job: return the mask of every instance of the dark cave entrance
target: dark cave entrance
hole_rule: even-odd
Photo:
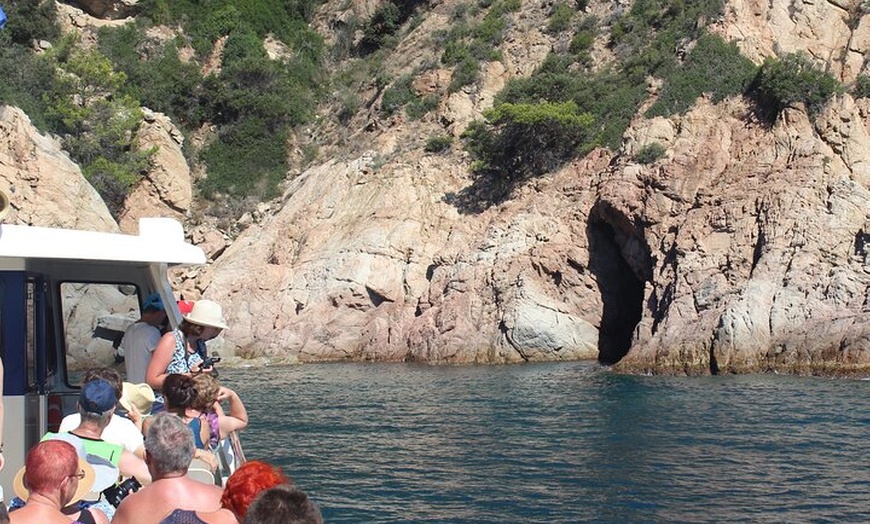
[[[606,365],[614,364],[623,358],[631,347],[634,331],[642,316],[644,295],[644,282],[651,278],[651,264],[649,250],[634,228],[623,215],[600,203],[592,209],[587,226],[587,234],[589,242],[590,272],[596,277],[603,302],[603,311],[599,328],[599,362]]]

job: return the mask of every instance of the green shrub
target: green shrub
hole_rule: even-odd
[[[521,0],[499,0],[494,2],[482,1],[478,3],[479,7],[488,9],[481,22],[471,27],[467,26],[464,19],[456,23],[448,32],[439,34],[435,39],[437,44],[439,40],[443,41],[444,50],[441,56],[441,63],[455,65],[448,91],[452,93],[467,85],[475,84],[480,76],[480,62],[501,60],[502,56],[497,47],[502,41],[504,32],[508,26],[508,21],[505,16],[506,13],[518,10],[521,6]]]
[[[421,119],[424,115],[437,108],[439,103],[439,96],[431,94],[423,97],[415,97],[405,108],[406,114],[412,119]]]
[[[256,119],[270,132],[278,132],[280,128],[286,125],[297,125],[308,121],[312,114],[314,103],[312,91],[303,87],[308,80],[305,76],[297,77],[293,65],[270,60],[264,57],[258,58],[251,57],[226,65],[217,78],[208,78],[206,84],[207,95],[210,106],[210,118],[213,122],[231,126],[234,122]]]
[[[201,55],[207,54],[217,39],[228,34],[239,26],[242,16],[237,7],[232,4],[219,7],[216,6],[193,18],[187,28],[190,33],[194,49]]]
[[[588,30],[580,30],[572,38],[569,48],[570,53],[577,55],[587,52],[593,45],[595,38],[595,32]]]
[[[786,55],[779,59],[766,59],[758,73],[754,85],[759,100],[765,113],[774,121],[784,109],[798,103],[803,103],[810,115],[817,113],[830,98],[843,89],[833,76],[818,69],[807,55],[800,52]]]
[[[547,26],[547,32],[552,33],[558,33],[566,30],[570,27],[571,21],[576,11],[566,3],[558,3],[553,6],[551,11]]]
[[[223,51],[222,60],[222,64],[229,65],[248,60],[267,60],[268,56],[263,45],[263,39],[248,27],[243,25],[236,30],[229,34]]]
[[[256,47],[250,38],[242,33],[237,41],[238,49],[232,53],[233,58],[225,64],[219,75],[210,75],[204,79],[202,89],[202,103],[207,115],[206,119],[218,126],[218,139],[202,150],[202,160],[208,165],[208,177],[198,186],[204,196],[229,195],[240,198],[245,197],[270,198],[277,194],[277,186],[287,173],[286,142],[290,128],[310,121],[319,95],[317,68],[305,57],[296,56],[289,62],[271,60],[266,57],[258,40]]]
[[[7,24],[2,33],[7,33],[12,43],[24,46],[31,46],[33,41],[44,40],[51,42],[55,41],[60,35],[60,30],[56,20],[57,18],[56,5],[54,0],[43,1],[39,0],[20,0],[4,4],[4,10],[7,15]]]
[[[870,98],[870,76],[861,74],[856,79],[853,89],[854,96],[857,98]]]
[[[470,126],[465,134],[467,148],[478,162],[478,170],[498,173],[504,179],[517,180],[546,173],[577,154],[579,147],[586,141],[595,119],[587,113],[581,113],[576,103],[569,101],[560,103],[520,104],[502,103],[484,112],[485,122]]]
[[[315,143],[308,143],[303,146],[301,150],[302,152],[302,159],[305,166],[309,165],[316,160],[319,155],[319,146]]]
[[[229,34],[243,22],[261,37],[271,34],[282,41],[301,51],[313,49],[319,53],[323,43],[307,23],[323,0],[284,0],[280,2],[269,0],[247,0],[243,2],[237,2],[233,0],[211,0],[205,5],[199,0],[144,0],[140,2],[143,15],[151,18],[154,23],[182,26],[191,39],[194,47],[201,54],[206,53],[217,38]]]
[[[475,83],[480,75],[480,63],[474,58],[469,56],[458,63],[454,69],[450,83],[448,87],[448,92],[453,93],[459,91],[462,87]]]
[[[98,34],[99,49],[112,60],[114,68],[127,74],[128,81],[121,87],[121,93],[139,100],[141,104],[153,110],[167,114],[183,127],[196,128],[203,122],[204,110],[201,104],[202,93],[200,68],[196,63],[185,63],[179,59],[177,45],[172,41],[163,43],[147,38],[142,28],[131,24],[114,28],[108,27],[101,28]],[[145,59],[140,59],[140,53],[144,53]]]
[[[425,97],[420,97],[413,89],[411,85],[412,81],[412,75],[403,75],[384,91],[381,101],[380,111],[385,116],[389,116],[394,114],[403,108],[410,119],[418,119],[425,114],[437,107],[439,99],[436,95],[428,95]]]
[[[700,93],[697,89],[704,72],[724,76],[706,80],[705,89],[709,88],[717,98],[738,90],[745,82],[746,60],[735,55],[737,49],[717,41],[706,40],[697,46],[686,73],[679,70],[676,53],[685,41],[702,36],[697,23],[699,17],[713,18],[723,10],[723,0],[701,0],[697,2],[685,2],[678,0],[636,0],[629,11],[614,21],[611,42],[619,61],[611,68],[587,76],[571,72],[573,63],[588,61],[588,50],[595,41],[597,19],[589,15],[580,24],[569,48],[569,55],[551,54],[530,77],[513,79],[496,98],[496,103],[575,102],[582,112],[592,115],[597,123],[595,130],[587,134],[585,141],[579,148],[582,153],[600,145],[616,149],[621,146],[622,136],[640,104],[646,97],[646,82],[650,75],[668,79],[678,71],[684,74],[685,79],[678,78],[671,89],[675,100],[695,99]],[[721,51],[725,56],[714,56]]]
[[[378,7],[363,28],[363,36],[359,45],[360,49],[363,54],[367,54],[382,47],[398,30],[400,26],[400,10],[398,6],[390,2]]]
[[[310,120],[317,100],[326,89],[321,66],[322,40],[307,24],[321,0],[244,0],[210,0],[207,10],[200,0],[141,0],[143,15],[124,27],[99,29],[97,49],[79,52],[70,38],[60,39],[51,50],[38,56],[12,40],[19,39],[29,47],[33,39],[56,39],[54,1],[22,0],[9,7],[11,31],[0,31],[0,66],[7,72],[0,82],[0,100],[23,107],[39,127],[60,136],[66,149],[114,211],[146,168],[151,152],[140,152],[133,139],[142,118],[140,104],[168,114],[187,132],[207,121],[214,124],[218,138],[202,150],[200,159],[209,166],[209,178],[200,185],[206,195],[239,193],[237,201],[245,201],[249,195],[273,195],[286,170],[286,138],[291,128]],[[181,37],[169,43],[147,37],[148,17],[153,21],[179,28],[201,57],[210,52],[217,37],[227,36],[221,72],[202,79],[197,61],[181,62],[177,46],[186,44]],[[261,41],[268,33],[290,45],[292,52],[287,58],[274,62],[267,57]]]
[[[83,166],[83,174],[100,195],[114,217],[119,217],[124,207],[124,202],[131,189],[141,178],[149,166],[149,159],[151,152],[142,152],[132,153],[121,161],[114,161],[102,156],[98,157],[92,162]]]
[[[580,147],[581,151],[587,151],[597,146],[606,146],[615,150],[620,147],[623,133],[634,116],[640,103],[646,96],[646,85],[635,81],[629,74],[606,70],[594,75],[580,75],[572,73],[568,68],[573,58],[551,54],[531,77],[512,79],[496,98],[496,103],[536,103],[540,101],[557,102],[574,101],[583,113],[591,114],[598,123],[595,132],[587,136],[587,141]]]
[[[36,55],[28,47],[12,43],[10,32],[0,31],[0,71],[3,71],[3,78],[0,82],[0,105],[12,105],[20,108],[28,115],[35,126],[43,132],[51,130],[46,112],[46,106],[43,98],[45,93],[50,93],[56,81],[56,69],[53,57],[46,55]]]
[[[495,4],[496,9],[501,13],[513,12],[517,12],[521,9],[522,5],[522,0],[501,0],[499,3]]]
[[[459,63],[465,59],[469,58],[471,55],[469,48],[464,42],[457,40],[451,40],[446,42],[440,59],[443,64],[450,64],[454,65]]]
[[[233,126],[223,126],[217,140],[208,145],[202,152],[202,158],[208,166],[208,177],[199,183],[199,189],[206,198],[214,198],[221,195],[228,195],[236,197],[247,196],[255,196],[261,199],[268,199],[276,196],[278,184],[286,177],[287,167],[286,148],[287,132],[280,128],[274,132],[261,125],[260,121],[255,118],[246,118],[235,121]]]
[[[493,6],[484,17],[481,23],[476,26],[472,29],[472,34],[475,39],[491,46],[496,45],[501,42],[504,30],[507,28],[507,21],[504,17],[502,12]]]
[[[449,135],[437,135],[429,138],[426,142],[423,150],[430,153],[439,153],[448,149],[452,146],[453,141],[453,137]]]
[[[404,75],[398,79],[389,87],[384,92],[382,96],[380,110],[384,116],[389,116],[394,114],[407,104],[418,97],[411,87],[412,77],[409,75]]]
[[[343,87],[337,94],[337,100],[339,104],[339,109],[337,113],[338,120],[343,124],[347,124],[354,117],[361,106],[361,102],[357,93],[357,92]]]
[[[140,152],[133,138],[143,118],[138,99],[117,93],[126,80],[126,74],[113,70],[108,59],[96,50],[77,50],[67,53],[63,46],[58,46],[61,60],[57,64],[63,72],[46,96],[48,122],[54,132],[60,134],[64,148],[82,168],[83,173],[99,192],[117,218],[127,193],[146,171],[151,152]]]
[[[662,78],[667,77],[677,64],[675,51],[681,48],[684,42],[696,39],[704,28],[697,23],[700,18],[714,19],[724,11],[724,0],[698,0],[691,2],[679,0],[636,0],[630,10],[614,22],[611,33],[611,44],[617,56],[622,62],[622,69],[640,82],[650,75]]]
[[[666,79],[658,99],[647,112],[647,116],[669,115],[675,113],[682,113],[689,109],[704,92],[710,94],[713,102],[717,102],[731,95],[745,93],[757,71],[756,66],[747,58],[741,55],[735,43],[727,43],[717,35],[706,34],[701,37],[689,53],[684,64],[676,69]]]
[[[645,145],[638,151],[634,157],[635,161],[642,164],[649,164],[654,162],[659,159],[664,157],[666,150],[664,146],[657,142],[653,142]]]

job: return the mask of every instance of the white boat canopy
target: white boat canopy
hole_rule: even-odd
[[[186,242],[181,224],[175,220],[167,218],[142,218],[139,222],[139,235],[85,231],[4,224],[0,224],[0,259],[6,259],[7,263],[16,260],[54,259],[58,260],[105,261],[140,263],[162,263],[168,266],[181,265],[204,264],[207,260],[202,249]]]

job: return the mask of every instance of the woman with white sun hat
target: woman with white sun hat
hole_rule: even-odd
[[[198,344],[203,344],[219,335],[222,330],[228,328],[219,303],[204,299],[195,302],[190,312],[183,316],[183,320],[177,329],[163,335],[155,349],[146,374],[146,382],[154,389],[156,398],[151,412],[155,413],[163,409],[163,397],[159,392],[167,375],[174,373],[184,374],[190,376],[203,372],[210,372],[212,368],[202,368],[203,359],[198,350]]]

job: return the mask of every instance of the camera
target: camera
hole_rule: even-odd
[[[105,495],[106,499],[112,506],[117,508],[125,497],[132,492],[138,491],[142,486],[140,482],[134,477],[131,477],[118,484],[106,488],[102,493]]]
[[[212,356],[210,357],[206,357],[201,364],[199,368],[204,369],[209,368],[214,366],[214,364],[218,363],[223,359],[219,356]]]
[[[210,357],[205,357],[200,365],[200,370],[211,368],[212,369],[211,374],[212,377],[217,378],[219,375],[218,370],[214,368],[214,364],[218,363],[222,360],[221,357],[216,354]]]

